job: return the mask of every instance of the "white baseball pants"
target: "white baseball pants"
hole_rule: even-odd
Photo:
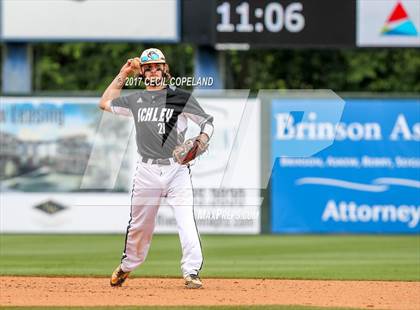
[[[155,226],[155,221],[159,206],[163,200],[172,207],[177,225],[182,249],[181,269],[183,276],[191,274],[198,274],[202,266],[203,260],[200,240],[194,217],[193,208],[193,194],[189,167],[177,163],[172,161],[170,165],[163,165],[147,163],[143,163],[139,156],[136,170],[133,181],[133,185],[131,199],[131,211],[129,224],[127,228],[126,238],[124,251],[121,263],[122,270],[126,272],[133,270],[145,261],[149,250]]]

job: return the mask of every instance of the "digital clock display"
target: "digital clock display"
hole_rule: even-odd
[[[303,12],[303,3],[298,1],[290,3],[285,6],[278,2],[266,2],[264,7],[256,7],[250,10],[250,3],[245,1],[233,7],[229,1],[222,1],[217,7],[217,12],[220,16],[220,20],[217,26],[217,31],[220,32],[263,32],[264,30],[275,33],[280,31],[299,32],[303,30],[305,26],[305,18]],[[239,21],[236,25],[232,23],[231,18],[233,12],[239,16]],[[250,22],[252,19],[253,23]]]
[[[215,43],[246,43],[251,45],[270,46],[346,46],[355,46],[355,0],[216,0],[214,16],[216,20],[214,26]]]

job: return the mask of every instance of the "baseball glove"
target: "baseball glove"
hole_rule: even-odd
[[[186,140],[183,144],[176,146],[173,153],[174,160],[180,164],[186,164],[198,157],[208,149],[208,138],[206,134],[200,134],[199,136]]]

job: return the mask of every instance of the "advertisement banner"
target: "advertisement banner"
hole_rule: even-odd
[[[143,0],[139,1],[125,0],[112,1],[106,0],[64,1],[38,0],[0,0],[0,38],[4,40],[36,41],[41,40],[53,41],[74,40],[107,41],[111,40],[124,41],[130,40],[137,41],[159,41],[176,42],[180,40],[179,29],[180,20],[179,19],[179,0]],[[150,26],[155,24],[158,20],[158,26]]]
[[[0,191],[1,200],[0,211],[0,232],[121,232],[125,230],[129,217],[132,182],[137,154],[134,136],[134,126],[132,118],[102,112],[97,105],[100,98],[81,98],[1,97],[0,116]],[[209,151],[191,165],[196,220],[199,230],[205,233],[260,233],[260,106],[258,100],[247,100],[247,95],[242,98],[197,98],[204,109],[214,116],[214,131]],[[178,230],[171,209],[163,202],[157,217],[156,232],[174,233]],[[192,123],[185,137],[195,136],[200,128]],[[238,131],[241,127],[247,143],[238,142]],[[246,107],[249,102],[252,111],[243,126]],[[237,155],[246,153],[247,157]]]
[[[272,125],[271,140],[271,158],[274,166],[271,181],[271,219],[272,231],[276,233],[420,233],[420,99],[348,99],[340,122],[335,124],[319,121],[322,117],[313,112],[309,120],[304,122],[292,113],[283,116],[282,100],[273,100],[271,110]],[[335,138],[332,145],[310,157],[279,157],[280,151],[289,141],[306,141],[311,142],[331,139]]]
[[[364,47],[386,46],[389,47],[401,47],[420,46],[420,1],[416,0],[358,0],[357,5],[357,46]]]
[[[120,143],[119,137],[123,136],[130,137],[133,125],[120,117],[107,116],[107,127],[97,133],[97,128],[103,114],[97,105],[99,98],[22,98],[2,97],[2,102],[0,110],[0,170],[1,192],[75,192],[86,191],[80,187],[91,156],[94,140],[97,144],[96,148],[102,150],[103,157],[95,162],[94,169],[88,170],[90,183],[101,185],[111,183],[113,185],[101,190],[124,192],[129,190],[131,167],[127,165],[118,165],[119,173],[118,177],[115,181],[109,171],[110,163],[125,152],[126,143]],[[133,152],[126,152],[132,156]]]

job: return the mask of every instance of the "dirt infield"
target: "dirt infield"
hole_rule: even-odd
[[[110,288],[108,278],[13,277],[1,277],[0,286],[0,306],[96,306],[163,305],[301,305],[341,307],[349,307],[373,309],[420,309],[420,282],[351,281],[280,280],[265,279],[205,279],[205,287],[198,290],[189,290],[184,288],[182,279],[152,278],[139,278],[129,279],[122,288]]]

